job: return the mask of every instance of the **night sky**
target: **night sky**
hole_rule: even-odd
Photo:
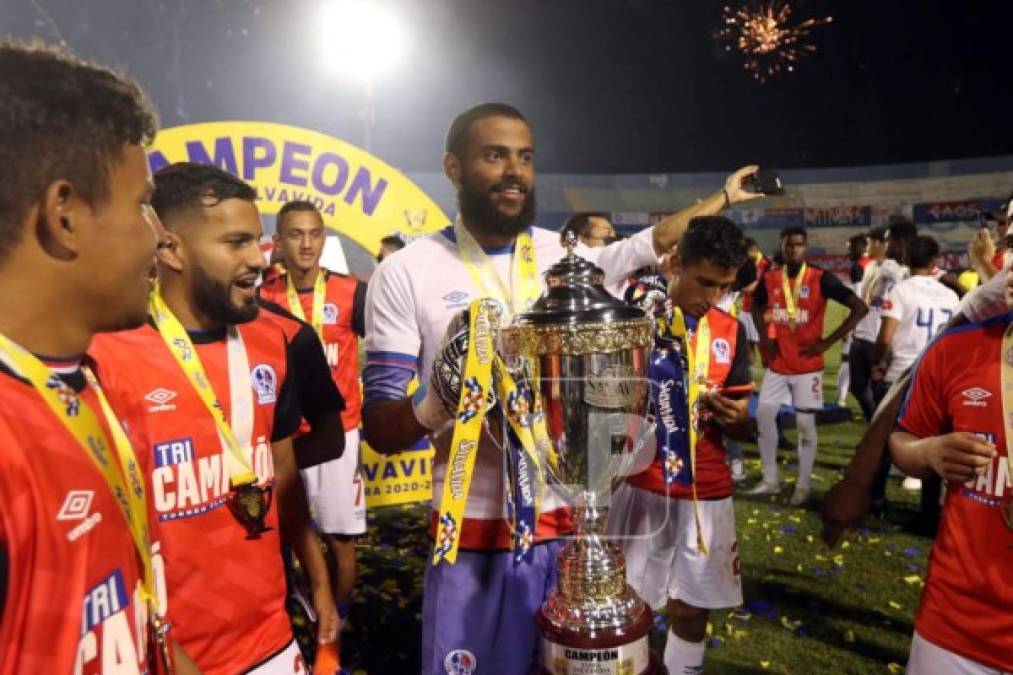
[[[819,52],[803,61],[795,74],[758,84],[743,71],[737,54],[727,54],[712,34],[720,26],[722,2],[707,0],[402,0],[389,2],[404,14],[412,36],[406,64],[377,81],[373,152],[406,172],[438,171],[443,134],[455,112],[481,100],[501,100],[518,105],[534,126],[540,173],[629,173],[725,170],[751,161],[782,168],[843,166],[1013,154],[1013,69],[1010,64],[1013,3],[894,0],[826,0],[794,3],[797,17],[834,15],[835,23],[814,29],[811,38]],[[252,119],[307,126],[361,145],[360,89],[335,75],[319,43],[319,0],[1,0],[0,35],[64,39],[77,53],[129,71],[150,92],[166,126],[209,120]]]

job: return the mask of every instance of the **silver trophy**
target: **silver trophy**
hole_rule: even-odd
[[[644,468],[642,443],[651,433],[646,419],[649,397],[648,360],[654,334],[653,320],[637,307],[622,304],[603,289],[603,270],[573,253],[572,241],[567,255],[546,273],[547,290],[526,313],[516,315],[509,325],[500,329],[500,351],[509,370],[538,394],[536,411],[544,414],[551,448],[542,448],[543,460],[552,488],[562,493],[574,507],[576,534],[558,556],[558,584],[535,618],[543,634],[539,671],[556,675],[642,675],[665,672],[649,650],[647,638],[652,620],[651,611],[626,582],[625,562],[618,546],[604,537],[605,508],[617,481]]]

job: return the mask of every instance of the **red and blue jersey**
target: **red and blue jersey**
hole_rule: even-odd
[[[955,328],[941,335],[929,346],[919,362],[898,422],[899,429],[923,438],[958,431],[972,433],[993,442],[998,453],[983,475],[963,483],[948,483],[939,532],[931,552],[927,576],[914,626],[924,638],[954,653],[1003,671],[1013,671],[1013,586],[1008,579],[1013,565],[1013,531],[1005,526],[1001,511],[1013,497],[1013,479],[1009,472],[1007,440],[1003,422],[1000,370],[1002,335],[1013,318],[1013,312],[984,322]]]

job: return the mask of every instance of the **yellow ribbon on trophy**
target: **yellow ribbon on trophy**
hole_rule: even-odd
[[[699,439],[699,403],[701,388],[706,389],[708,383],[711,343],[711,337],[708,317],[704,316],[699,319],[695,333],[695,346],[691,344],[683,312],[680,307],[675,307],[672,322],[672,334],[682,339],[688,364],[687,381],[687,410],[692,498],[698,548],[703,555],[709,555],[702,533],[701,525],[702,521],[697,491],[696,466],[697,446]]]
[[[310,322],[319,339],[323,342],[324,309],[326,289],[326,275],[324,271],[320,270],[314,283]],[[286,285],[287,299],[291,313],[302,321],[307,321],[297,290],[292,279],[292,274],[290,270],[286,275]]]
[[[169,350],[213,418],[220,438],[227,451],[227,457],[231,458],[240,470],[230,472],[231,483],[235,486],[254,484],[256,480],[249,455],[240,445],[227,419],[186,330],[168,307],[161,295],[160,289],[157,284],[149,299],[149,310],[158,331]]]
[[[790,330],[794,331],[798,324],[798,307],[801,294],[801,290],[807,270],[807,264],[803,262],[797,274],[793,289],[790,285],[787,271],[787,265],[781,270],[782,282],[782,286],[788,318],[788,322]]]
[[[469,337],[463,372],[460,396],[456,413],[446,473],[444,479],[433,564],[437,564],[442,559],[451,564],[455,563],[459,547],[461,530],[484,418],[487,408],[488,392],[491,385],[494,356],[491,309],[481,300],[474,300],[469,307]]]
[[[0,358],[16,374],[27,380],[95,464],[113,495],[126,522],[142,567],[142,597],[150,612],[149,616],[165,670],[170,673],[172,661],[166,638],[168,627],[162,620],[162,612],[158,602],[152,556],[144,480],[137,462],[132,444],[110,406],[99,384],[89,368],[82,368],[89,385],[96,394],[119,461],[119,468],[112,459],[107,438],[96,414],[89,405],[34,355],[0,333]]]

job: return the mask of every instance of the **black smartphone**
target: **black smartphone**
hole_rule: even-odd
[[[756,172],[747,178],[748,185],[753,192],[766,195],[784,195],[784,188],[778,174],[775,170],[767,169],[761,169]]]

